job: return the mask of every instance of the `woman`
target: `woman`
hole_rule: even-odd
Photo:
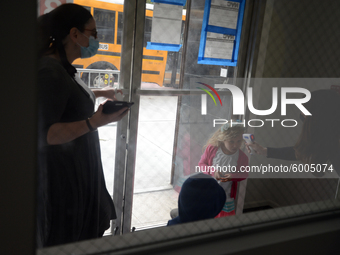
[[[255,142],[254,144],[247,144],[247,148],[250,153],[249,147],[253,148],[256,154],[267,156],[269,158],[274,158],[288,160],[299,160],[306,164],[320,164],[331,163],[334,170],[340,175],[340,96],[335,90],[318,90],[311,93],[311,100],[304,105],[308,111],[313,115],[309,116],[305,116],[301,113],[300,117],[303,121],[302,131],[295,146],[290,147],[278,148],[264,147]],[[314,172],[314,175],[319,176],[325,175],[322,173]]]
[[[114,99],[114,89],[91,91],[76,75],[76,69],[70,64],[78,58],[86,58],[95,55],[99,46],[95,21],[89,11],[81,6],[74,4],[63,4],[51,12],[40,17],[38,21],[40,36],[40,55],[38,67],[39,105],[39,157],[38,214],[38,243],[39,247],[49,246],[99,237],[109,228],[110,220],[116,218],[114,205],[105,185],[101,161],[100,149],[97,128],[112,122],[118,121],[126,115],[127,107],[113,114],[102,114],[103,105],[94,113],[95,98],[100,96]]]

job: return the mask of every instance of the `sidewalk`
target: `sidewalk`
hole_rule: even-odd
[[[163,97],[149,96],[141,96],[140,103],[138,134],[137,143],[134,193],[133,201],[132,220],[131,226],[137,229],[155,226],[165,225],[170,218],[170,211],[177,207],[178,193],[172,189],[170,183],[172,159],[177,102],[177,97],[161,96]],[[114,190],[113,183],[114,174],[113,169],[115,158],[116,134],[116,125],[112,124],[99,129],[100,140],[102,155],[102,159],[107,188],[112,196]],[[157,85],[151,83],[144,86],[156,88]]]
[[[134,194],[133,207],[133,213],[131,227],[135,227],[137,231],[142,228],[152,227],[165,226],[170,219],[170,211],[176,207],[177,209],[178,193],[171,188],[171,189],[154,192],[148,192],[144,193]]]

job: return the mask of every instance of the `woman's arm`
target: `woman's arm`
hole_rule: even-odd
[[[252,144],[247,144],[246,142],[246,147],[249,153],[251,153],[249,147],[253,148],[253,150],[256,154],[261,155],[263,155],[269,158],[272,158],[286,160],[297,160],[295,154],[295,152],[294,147],[286,147],[276,148],[268,147],[264,147],[259,144],[255,142]]]
[[[280,159],[287,160],[297,160],[296,157],[294,147],[290,147],[274,148],[268,147],[267,150],[267,157],[270,158]]]
[[[72,122],[66,123],[56,123],[50,126],[47,133],[47,143],[50,145],[54,145],[66,143],[71,141],[91,131],[85,119],[81,121]],[[101,126],[105,125],[109,123],[118,121],[124,117],[128,113],[128,108],[124,108],[112,114],[106,114],[102,113],[103,105],[100,105],[96,113],[89,119],[89,123],[92,128],[96,129]]]
[[[123,94],[122,90],[113,88],[113,87],[108,86],[101,89],[92,89],[92,91],[94,94],[96,98],[102,97],[114,100],[116,100],[116,93],[120,93],[122,96]]]
[[[47,145],[45,144],[53,145],[61,144],[69,142],[85,134],[90,131],[85,119],[80,121],[70,122],[59,122],[61,120],[70,97],[71,92],[69,84],[70,79],[62,67],[59,64],[51,63],[48,66],[42,65],[39,70],[38,77],[39,99],[39,121],[38,125],[41,145]],[[125,116],[127,112],[127,108],[121,110],[112,114],[102,114],[103,105],[100,105],[97,111],[93,114],[88,123],[94,129],[112,122],[118,121]],[[110,97],[114,97],[114,88],[108,89],[100,90],[99,95]]]

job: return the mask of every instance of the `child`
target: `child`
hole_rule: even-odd
[[[215,218],[227,216],[235,215],[235,209],[234,200],[236,196],[237,188],[237,183],[247,178],[249,173],[243,172],[245,173],[240,172],[240,166],[248,166],[248,158],[244,152],[240,148],[243,142],[244,127],[237,123],[233,122],[232,125],[228,123],[223,125],[222,127],[215,132],[204,147],[205,151],[200,160],[199,165],[202,171],[213,176],[220,181],[220,184],[226,192],[226,202],[221,212]]]
[[[226,200],[226,196],[224,190],[217,182],[213,177],[206,175],[202,173],[197,173],[190,176],[183,184],[181,190],[179,194],[178,203],[178,216],[168,221],[168,226],[183,223],[213,218],[219,214],[223,207]]]

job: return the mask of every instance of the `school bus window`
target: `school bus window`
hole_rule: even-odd
[[[152,17],[146,17],[145,21],[145,25],[144,38],[143,47],[147,47],[145,46],[148,44],[146,43],[151,41],[151,33],[152,21]]]
[[[84,8],[90,12],[91,12],[91,7],[85,6],[83,6]]]
[[[97,69],[120,70],[121,50],[123,27],[123,9],[122,1],[119,0],[120,4],[112,3],[118,1],[106,1],[108,2],[100,6],[100,1],[75,0],[72,2],[80,4],[87,2],[88,4],[87,9],[90,10],[95,19],[98,33],[98,39],[100,42],[100,53],[93,57],[86,59],[77,59],[73,64],[86,69]],[[174,60],[181,59],[176,57],[168,60],[172,63],[166,72],[165,70],[167,62],[168,52],[166,51],[154,50],[147,50],[146,48],[147,42],[151,41],[152,20],[153,12],[152,8],[147,5],[145,24],[145,33],[143,39],[144,52],[143,53],[143,66],[142,81],[145,82],[155,83],[163,87],[165,73],[171,78],[172,72],[176,71],[175,68],[171,68],[171,66],[177,67]],[[81,77],[85,79],[87,74],[88,78],[86,84],[88,84],[95,87],[101,84],[96,81],[101,81],[101,76],[97,73],[93,73],[90,78],[88,74],[84,73],[85,74]]]
[[[110,43],[114,44],[115,26],[115,12],[113,11],[106,10],[95,8],[94,9],[94,20],[95,18],[98,34],[98,38],[100,42]]]
[[[123,24],[123,14],[122,12],[118,12],[118,24],[117,39],[117,44],[119,44],[120,46],[122,38]]]

